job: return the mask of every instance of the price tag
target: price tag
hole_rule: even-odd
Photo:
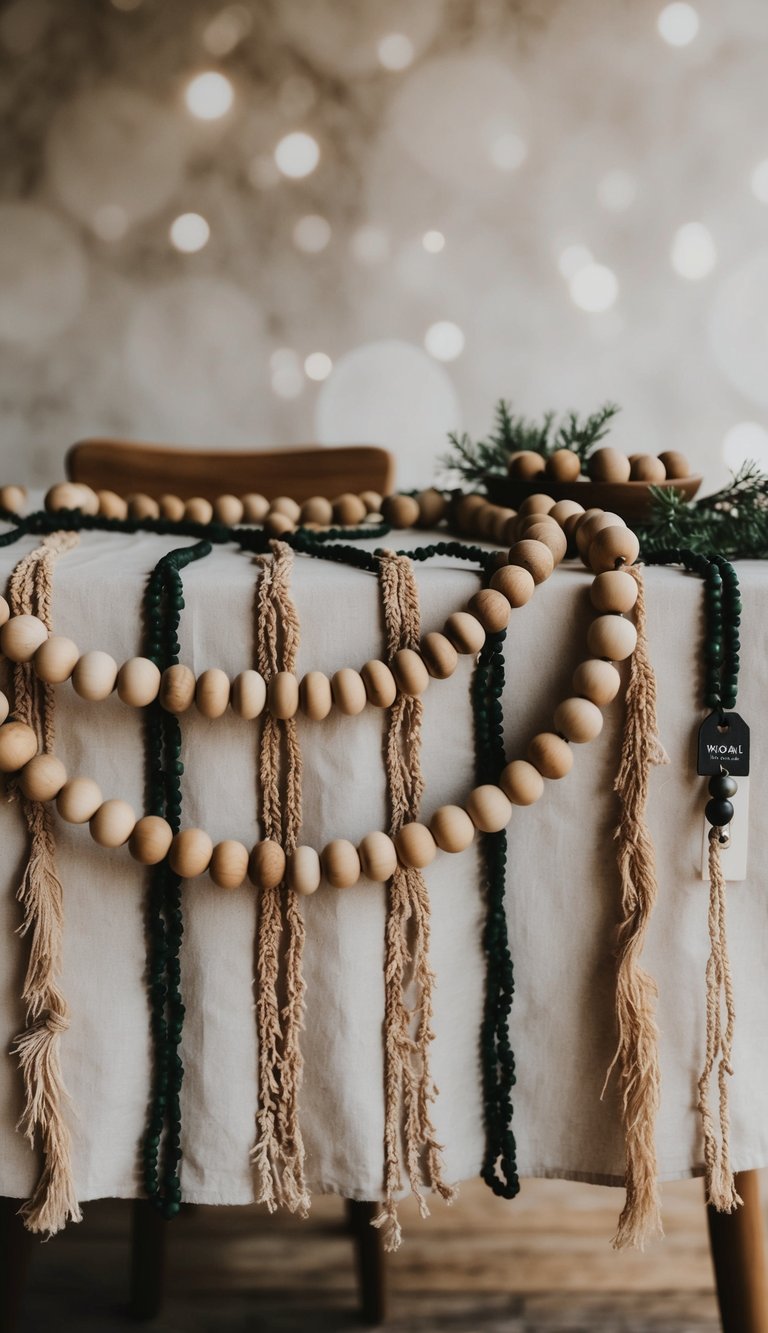
[[[709,776],[723,772],[737,778],[749,775],[750,742],[749,727],[738,714],[731,712],[721,715],[715,711],[706,718],[699,729],[697,769],[698,775]]]
[[[744,881],[747,877],[748,831],[749,819],[749,793],[750,781],[749,777],[740,777],[738,784],[738,790],[731,799],[734,809],[734,816],[727,828],[729,838],[727,844],[721,844],[720,852],[722,869],[727,882]],[[709,837],[712,827],[703,816],[702,843],[701,879],[709,881]]]

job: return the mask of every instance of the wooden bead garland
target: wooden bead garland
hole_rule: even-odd
[[[227,889],[238,889],[244,882],[248,873],[249,859],[248,849],[241,843],[233,840],[225,840],[214,847],[211,857],[209,871],[211,879],[219,887]]]

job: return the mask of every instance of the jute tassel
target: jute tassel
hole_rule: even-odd
[[[626,1197],[613,1244],[616,1249],[632,1246],[642,1249],[648,1240],[662,1233],[655,1141],[655,1120],[660,1098],[660,1073],[655,1006],[657,987],[652,977],[640,967],[640,959],[657,894],[655,855],[645,816],[651,766],[669,762],[657,736],[656,683],[647,645],[644,585],[639,567],[627,570],[637,581],[635,616],[637,644],[631,663],[620,764],[615,786],[620,805],[620,821],[616,831],[623,917],[619,929],[616,1007],[619,1044],[605,1080],[604,1093],[614,1067],[618,1066],[626,1160],[625,1180]]]
[[[256,1141],[251,1155],[258,1181],[258,1199],[272,1211],[281,1204],[305,1216],[311,1204],[304,1176],[305,1151],[298,1116],[298,1098],[304,1069],[300,1046],[305,990],[302,969],[305,927],[296,892],[281,885],[260,893],[256,959],[259,1099]],[[263,837],[278,841],[288,853],[296,847],[302,820],[302,760],[295,719],[279,720],[266,713],[261,734],[259,757],[259,778]],[[294,671],[299,643],[299,620],[289,592],[294,552],[284,543],[272,541],[272,559],[264,559],[257,599],[257,668],[267,680],[279,670]],[[284,1005],[280,1008],[281,946],[284,929],[287,937],[283,959]]]
[[[395,1199],[402,1186],[400,1163],[401,1121],[406,1171],[422,1217],[430,1215],[422,1187],[424,1183],[450,1202],[456,1191],[444,1181],[441,1154],[430,1112],[437,1093],[430,1072],[429,1048],[434,1036],[432,1028],[434,974],[429,966],[430,906],[426,884],[420,870],[398,867],[388,886],[388,910],[385,945],[385,1135],[384,1202],[372,1225],[382,1228],[385,1250],[397,1250],[402,1238]],[[394,836],[406,820],[417,819],[424,785],[420,764],[422,702],[399,694],[390,712],[386,741],[385,756],[390,806],[390,834]],[[381,561],[380,580],[389,660],[399,648],[418,646],[420,627],[418,591],[409,559],[387,553]],[[411,984],[415,993],[413,1009],[409,1008],[405,992]]]
[[[19,933],[30,936],[30,953],[23,991],[28,1026],[14,1039],[14,1053],[18,1055],[25,1088],[25,1107],[18,1126],[33,1146],[40,1142],[44,1165],[33,1194],[20,1211],[28,1230],[53,1235],[64,1227],[68,1219],[82,1220],[71,1172],[71,1141],[63,1110],[67,1095],[60,1066],[59,1037],[69,1026],[69,1011],[57,981],[61,968],[63,921],[63,890],[57,874],[53,822],[49,806],[19,796],[29,836],[28,860],[17,896],[25,915]],[[54,533],[16,566],[8,587],[12,614],[36,614],[50,629],[53,569],[57,557],[79,544],[75,533]],[[52,752],[54,736],[54,705],[52,688],[39,682],[30,665],[18,664],[13,669],[14,715],[35,729],[44,752]]]
[[[741,1204],[730,1163],[730,1137],[728,1091],[728,1078],[732,1075],[731,1056],[735,1015],[731,974],[726,935],[726,886],[721,864],[719,830],[712,829],[709,836],[709,857],[710,890],[708,916],[710,951],[706,969],[707,1000],[706,1007],[706,1053],[704,1067],[698,1083],[699,1097],[698,1108],[703,1122],[706,1199],[718,1211],[729,1213]],[[719,1121],[720,1138],[718,1142],[709,1101],[709,1085],[716,1060],[718,1063]],[[725,1006],[725,1026],[722,1021],[722,1002]]]

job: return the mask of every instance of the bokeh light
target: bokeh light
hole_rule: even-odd
[[[445,237],[441,231],[437,230],[427,230],[422,237],[422,246],[424,250],[431,254],[437,254],[442,252],[446,246]]]
[[[229,78],[217,71],[204,71],[192,78],[186,87],[184,96],[187,107],[191,114],[198,119],[207,121],[219,119],[227,114],[233,105],[234,97],[234,90]]]
[[[564,247],[558,258],[558,267],[562,276],[569,281],[581,269],[592,263],[593,255],[589,248],[578,242]]]
[[[458,325],[451,321],[444,320],[435,322],[427,329],[424,340],[427,351],[439,361],[452,361],[459,357],[464,349],[465,341],[464,333]]]
[[[713,238],[709,230],[702,223],[692,222],[680,226],[674,236],[670,253],[670,260],[673,268],[678,275],[692,281],[699,280],[709,275],[715,266],[717,259],[717,252]]]
[[[327,219],[318,214],[309,214],[302,217],[295,223],[292,234],[294,243],[298,249],[306,253],[315,254],[319,253],[326,249],[331,239],[331,226]]]
[[[378,58],[381,65],[386,69],[392,71],[400,71],[406,68],[414,61],[414,46],[409,37],[402,33],[390,33],[380,39],[377,45]]]
[[[288,400],[299,398],[303,392],[305,384],[305,378],[300,358],[294,350],[289,348],[279,348],[270,356],[270,380],[273,391],[278,397]]]
[[[699,31],[700,23],[698,12],[692,5],[681,0],[677,0],[661,9],[657,21],[657,26],[659,34],[666,43],[675,47],[683,47],[689,45],[696,37]]]
[[[425,51],[439,31],[444,9],[443,0],[386,0],[386,4],[377,4],[372,0],[364,4],[341,3],[335,0],[280,0],[274,11],[286,40],[312,64],[337,77],[362,78],[383,68],[398,69],[405,65],[385,65],[381,54],[382,42],[386,51],[394,49],[395,59],[404,57],[406,49],[403,38],[410,47],[410,62]]]
[[[224,8],[209,21],[203,31],[202,39],[204,45],[211,55],[220,58],[230,54],[250,31],[254,18],[245,4],[233,4]]]
[[[316,169],[320,158],[320,150],[316,139],[305,131],[294,131],[283,137],[275,147],[274,158],[279,171],[286,177],[298,179],[308,176]]]
[[[333,364],[331,358],[325,353],[321,351],[316,351],[307,356],[304,363],[304,368],[306,376],[313,381],[320,382],[328,378],[333,368]]]
[[[592,313],[600,313],[609,309],[613,306],[618,296],[618,281],[612,270],[604,265],[592,262],[576,269],[570,280],[569,287],[571,298],[580,309]]]
[[[170,239],[175,249],[183,253],[194,253],[202,249],[207,243],[210,236],[210,230],[208,222],[198,213],[190,212],[178,216],[172,223],[169,230]]]

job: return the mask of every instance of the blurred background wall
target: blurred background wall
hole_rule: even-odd
[[[60,476],[67,444],[91,434],[226,446],[301,442],[382,442],[398,452],[400,485],[427,484],[449,428],[484,433],[500,395],[532,415],[550,407],[590,409],[611,398],[624,408],[611,441],[628,450],[684,449],[713,485],[746,455],[768,463],[768,4],[763,0],[661,4],[654,0],[102,0],[11,0],[0,8],[0,98],[4,125],[0,201],[0,478],[41,484]]]

